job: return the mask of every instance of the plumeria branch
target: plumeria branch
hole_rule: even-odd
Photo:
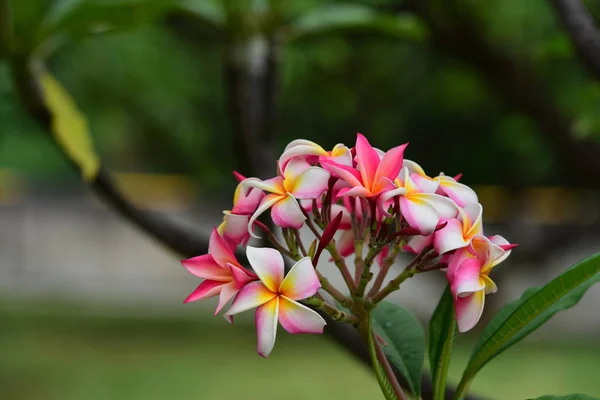
[[[356,324],[361,320],[356,316],[342,311],[335,307],[331,305],[322,299],[315,296],[306,300],[305,303],[314,307],[315,308],[324,312],[331,317],[334,321],[339,322],[343,322],[352,324]]]

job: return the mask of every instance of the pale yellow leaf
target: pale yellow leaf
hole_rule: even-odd
[[[79,168],[84,179],[88,181],[95,179],[100,167],[100,162],[94,148],[93,142],[85,116],[79,110],[75,102],[67,91],[50,73],[43,71],[37,76],[43,93],[43,100],[53,116],[51,129],[55,140],[66,154]]]

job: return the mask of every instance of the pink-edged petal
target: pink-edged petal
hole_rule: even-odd
[[[316,156],[324,156],[328,153],[319,145],[311,141],[303,139],[299,139],[293,141],[288,144],[284,150],[284,152],[279,159],[279,165],[285,170],[287,162],[296,157],[309,156],[309,155]]]
[[[271,248],[259,248],[248,246],[246,252],[247,258],[255,273],[266,287],[273,292],[277,292],[284,277],[284,261],[280,252]]]
[[[339,143],[336,144],[331,152],[331,159],[336,162],[343,165],[352,166],[352,154],[349,148],[343,144]]]
[[[220,281],[205,280],[184,300],[184,304],[202,299],[213,297],[219,294],[222,287],[227,285]]]
[[[359,172],[356,169],[349,166],[343,165],[333,161],[324,159],[321,162],[322,167],[328,171],[334,176],[339,178],[345,181],[352,186],[363,186]]]
[[[215,281],[220,281],[222,282],[231,280],[231,273],[223,267],[217,264],[211,254],[207,254],[180,261],[182,265],[192,274],[198,277]]]
[[[294,158],[287,163],[287,165],[283,171],[283,186],[285,190],[289,192],[290,183],[294,181],[297,177],[307,169],[311,168],[311,164],[310,164],[303,158]],[[316,166],[312,168],[317,168]]]
[[[392,180],[396,179],[402,167],[403,163],[403,159],[404,151],[408,144],[404,144],[393,148],[387,151],[378,166],[375,175],[374,182],[378,182],[382,178],[384,177]]]
[[[339,238],[336,242],[339,252],[342,257],[346,257],[354,253],[354,235],[352,230],[346,230],[342,232]]]
[[[234,315],[246,311],[264,304],[277,297],[277,294],[270,290],[260,281],[255,281],[247,284],[239,291],[231,306],[225,314],[226,315]]]
[[[428,235],[433,233],[439,221],[439,218],[434,208],[426,201],[419,199],[413,199],[412,196],[408,197],[400,197],[400,209],[409,226],[419,231],[423,235]]]
[[[315,294],[321,286],[319,279],[312,264],[310,257],[304,257],[293,266],[282,281],[279,289],[279,293],[293,300],[301,300],[306,298]]]
[[[261,189],[250,187],[241,182],[236,190],[236,194],[234,196],[234,203],[233,207],[231,211],[235,214],[246,215],[252,214],[257,208],[265,194]]]
[[[285,193],[283,186],[283,178],[279,176],[272,178],[264,181],[257,178],[248,178],[242,183],[248,187],[256,188],[267,192],[281,195]]]
[[[288,183],[288,179],[284,180],[284,185],[287,191],[292,194],[298,199],[311,199],[318,198],[328,187],[328,182],[330,177],[330,173],[324,169],[319,167],[311,167],[306,169],[294,179]]]
[[[349,210],[344,206],[340,204],[332,204],[330,211],[331,219],[335,218],[341,211],[342,213],[342,218],[339,225],[338,229],[342,230],[351,229],[351,214]]]
[[[452,285],[454,281],[455,277],[455,273],[461,265],[465,260],[473,258],[473,255],[465,248],[456,250],[454,253],[447,253],[448,258],[447,262],[448,266],[446,272],[449,283]]]
[[[364,198],[372,196],[372,193],[367,189],[361,186],[355,186],[357,187],[349,188],[343,188],[338,192],[337,197],[349,197],[347,196],[356,197],[362,197]]]
[[[209,252],[217,264],[223,266],[228,262],[234,264],[239,265],[228,244],[220,234],[216,228],[213,228],[209,241]]]
[[[223,237],[225,239],[237,244],[241,243],[248,234],[248,223],[251,216],[245,215],[240,215],[234,214],[228,211],[224,211],[223,214],[224,214],[223,223],[219,226],[218,231]]]
[[[484,291],[486,295],[496,293],[498,289],[497,288],[496,284],[487,276],[482,274],[481,278],[484,283],[485,287]]]
[[[410,176],[413,182],[419,187],[422,192],[427,193],[436,193],[439,187],[439,183],[438,181],[426,176],[417,174],[415,173],[411,173]]]
[[[362,134],[358,133],[355,147],[356,153],[357,168],[360,173],[364,186],[369,189],[372,187],[380,161],[378,154],[368,141]]]
[[[438,177],[441,189],[444,193],[461,207],[465,207],[469,204],[474,204],[478,203],[478,199],[477,195],[474,190],[467,186],[454,180],[454,179],[448,176],[442,176]]]
[[[480,278],[481,266],[481,262],[474,258],[470,258],[463,261],[462,263],[454,273],[453,282],[451,286],[452,293],[456,297],[465,297],[473,293],[484,289],[485,283]]]
[[[282,228],[291,227],[299,230],[304,224],[306,218],[296,199],[290,193],[288,195],[275,203],[273,205],[271,209],[271,217],[274,224]]]
[[[433,243],[433,234],[431,234],[426,236],[420,235],[415,236],[411,237],[403,248],[406,251],[411,252],[417,254],[421,252],[424,249],[429,246]]]
[[[268,209],[278,202],[285,198],[285,196],[275,194],[271,194],[264,197],[255,213],[252,216],[249,221],[247,229],[251,236],[255,238],[261,238],[255,234],[253,229],[253,225],[257,218]]]
[[[216,309],[213,315],[217,315],[226,304],[238,293],[240,289],[236,281],[232,281],[221,288],[218,304]]]
[[[278,315],[279,315],[279,306],[280,302],[278,297],[273,298],[273,299],[257,308],[255,316],[255,321],[257,332],[257,351],[260,356],[266,358],[272,350],[276,339]]]
[[[511,244],[505,238],[500,235],[494,235],[488,237],[492,244],[499,246],[508,246]],[[503,254],[499,255],[494,255],[494,260],[493,264],[496,265],[500,263],[506,259],[510,254],[512,250],[505,250]]]
[[[383,191],[378,198],[378,208],[382,211],[385,216],[390,216],[386,207],[385,206],[387,202],[397,196],[400,196],[406,194],[406,190],[403,188],[397,188],[391,190]]]
[[[326,321],[315,311],[303,305],[284,296],[281,296],[279,303],[279,321],[284,329],[288,332],[292,334],[308,333],[315,334],[322,334]]]
[[[463,230],[462,223],[456,219],[449,219],[445,227],[434,233],[434,247],[437,253],[441,255],[449,251],[465,247],[470,243],[463,238]]]
[[[242,287],[249,282],[253,281],[258,280],[258,276],[242,267],[237,266],[230,264],[226,265],[230,270],[232,275],[233,281],[237,283],[238,289]]]
[[[459,332],[466,332],[473,328],[479,320],[483,312],[485,297],[484,291],[482,290],[474,293],[466,297],[459,298],[455,298],[455,309],[458,328]]]
[[[405,159],[404,158],[402,167],[408,169],[411,174],[417,174],[423,176],[427,176],[424,170],[420,165],[413,161],[411,160]]]
[[[411,199],[420,199],[428,203],[433,206],[441,221],[444,221],[453,218],[457,217],[458,213],[458,206],[451,199],[436,194],[428,193],[420,193],[411,195]]]
[[[475,235],[483,233],[482,218],[482,212],[483,214],[482,204],[476,203],[474,204],[469,204],[462,208],[462,215],[464,220],[468,220],[468,224],[464,223],[465,233],[465,238],[470,238]],[[465,214],[468,218],[464,218]]]

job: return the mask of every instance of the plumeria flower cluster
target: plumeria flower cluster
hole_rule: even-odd
[[[454,300],[457,324],[461,332],[471,330],[480,319],[486,294],[494,293],[498,289],[489,276],[493,268],[507,258],[514,246],[501,236],[485,236],[482,223],[482,208],[475,191],[459,182],[460,176],[453,177],[442,174],[431,178],[417,163],[403,158],[407,143],[382,152],[373,146],[359,133],[353,148],[338,143],[330,152],[313,142],[304,139],[292,141],[279,158],[276,177],[264,180],[234,173],[239,182],[235,193],[231,210],[224,211],[223,223],[212,231],[208,254],[181,261],[187,270],[203,280],[184,302],[189,302],[216,296],[220,297],[215,314],[231,303],[224,315],[231,323],[235,314],[254,309],[258,340],[258,353],[266,358],[273,348],[279,323],[289,333],[322,333],[326,320],[322,317],[359,326],[373,308],[409,278],[417,274],[432,271],[445,271]],[[318,262],[325,251],[339,270],[347,286],[343,289],[334,287],[318,269]],[[391,268],[400,253],[410,254],[413,258],[402,271],[392,277]],[[269,247],[248,246],[249,239],[265,237],[270,243]],[[310,244],[304,243],[300,234],[302,228],[315,236]],[[245,255],[249,266],[244,267],[235,254]],[[291,261],[287,265],[284,256]]]

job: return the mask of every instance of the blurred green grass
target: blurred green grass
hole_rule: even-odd
[[[219,318],[184,318],[177,316],[126,318],[75,306],[67,308],[46,303],[31,304],[16,308],[14,302],[0,303],[0,347],[2,354],[0,365],[0,398],[9,400],[184,399],[331,399],[380,399],[377,385],[367,369],[324,337],[306,335],[290,336],[281,329],[275,349],[267,361],[255,354],[255,334],[247,316],[231,327]],[[600,358],[600,344],[578,342],[544,343],[529,341],[512,349],[485,368],[474,382],[473,391],[493,399],[523,399],[547,393],[562,394],[577,392],[600,396],[600,381],[595,377]],[[450,373],[452,382],[457,380],[469,354],[468,343],[459,343]],[[196,317],[197,310],[191,309],[190,316]]]

